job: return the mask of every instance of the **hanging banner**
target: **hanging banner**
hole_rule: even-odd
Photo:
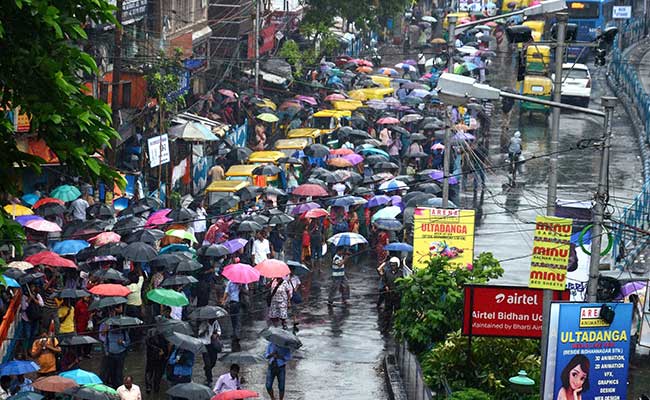
[[[580,399],[603,400],[608,399],[625,400],[627,395],[627,383],[629,359],[630,331],[632,316],[632,305],[628,303],[607,303],[614,315],[610,324],[601,317],[602,303],[553,303],[551,307],[551,317],[549,327],[549,343],[547,357],[547,366],[543,400],[549,400],[582,398]]]
[[[557,290],[565,290],[566,286],[567,265],[568,265],[570,250],[570,242],[572,230],[572,219],[555,217],[537,216],[536,221],[535,235],[533,241],[533,250],[529,280],[529,288],[535,288]]]
[[[149,163],[151,168],[170,162],[170,157],[168,135],[164,134],[165,135],[156,136],[148,139],[148,149]]]
[[[473,263],[475,210],[424,208],[417,207],[414,213],[413,243],[414,249],[413,264],[414,268],[425,268],[430,257],[439,256],[448,257],[450,266],[454,268],[466,268]]]

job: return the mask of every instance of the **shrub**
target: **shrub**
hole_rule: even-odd
[[[477,389],[470,388],[462,390],[453,392],[449,399],[452,400],[492,400],[492,398],[489,394]]]

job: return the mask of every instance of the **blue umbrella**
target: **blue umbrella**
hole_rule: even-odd
[[[384,195],[378,195],[369,199],[366,205],[367,208],[370,208],[380,206],[388,203],[391,201],[391,197]]]
[[[391,251],[413,252],[413,246],[410,245],[406,243],[398,242],[394,242],[384,246],[384,250]]]
[[[24,216],[19,216],[15,218],[16,222],[18,222],[21,226],[25,226],[27,222],[34,220],[43,220],[45,219],[40,216],[36,215],[28,215]]]
[[[189,253],[195,254],[196,251],[192,248],[191,249],[188,245],[182,244],[171,244],[160,249],[159,254],[163,254],[177,252],[191,252]]]
[[[370,154],[374,154],[384,156],[387,160],[391,158],[390,157],[388,153],[382,150],[377,148],[372,147],[370,148],[366,148],[359,151],[364,155],[368,153]]]
[[[15,375],[21,375],[31,373],[39,370],[40,366],[36,363],[32,361],[16,360],[11,361],[0,364],[0,376]]]
[[[21,197],[21,201],[25,204],[31,207],[32,206],[39,200],[40,196],[34,193],[29,193]]]
[[[77,384],[81,385],[94,384],[99,384],[103,383],[101,379],[95,374],[91,372],[79,369],[72,370],[60,373],[59,376],[74,380]]]
[[[34,392],[20,392],[16,394],[7,398],[7,400],[41,400],[45,397],[44,396],[38,393]]]
[[[3,274],[4,284],[6,287],[15,288],[20,288],[20,284],[14,279]]]
[[[364,244],[368,241],[361,235],[355,233],[349,232],[344,232],[335,235],[328,239],[327,241],[338,247],[344,246],[349,247],[354,246],[360,244]]]
[[[52,250],[56,253],[60,255],[75,255],[82,250],[90,246],[90,244],[83,240],[64,240],[64,241],[53,243]]]
[[[331,201],[330,205],[332,206],[347,207],[354,205],[359,205],[367,203],[366,200],[360,197],[354,196],[346,196],[338,198],[337,198]]]

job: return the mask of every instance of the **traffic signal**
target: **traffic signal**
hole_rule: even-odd
[[[523,81],[525,77],[526,73],[526,64],[525,57],[521,51],[520,51],[518,56],[517,75],[517,81]]]
[[[533,41],[532,35],[532,31],[530,27],[521,25],[517,25],[506,28],[506,34],[507,38],[510,43],[525,43]]]
[[[577,24],[573,23],[568,23],[566,26],[565,42],[571,42],[576,40],[577,36],[577,31],[578,29]],[[552,40],[557,40],[557,24],[553,24],[550,31],[550,35]]]
[[[602,66],[606,65],[606,50],[603,48],[597,48],[595,54],[595,65],[598,66]]]

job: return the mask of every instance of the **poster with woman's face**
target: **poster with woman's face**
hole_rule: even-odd
[[[555,372],[552,399],[557,400],[571,400],[626,399],[630,332],[632,317],[632,308],[630,304],[618,303],[609,304],[615,316],[610,324],[601,317],[601,304],[575,303],[563,303],[555,306],[560,306],[557,333]],[[545,399],[552,398],[546,393]]]

